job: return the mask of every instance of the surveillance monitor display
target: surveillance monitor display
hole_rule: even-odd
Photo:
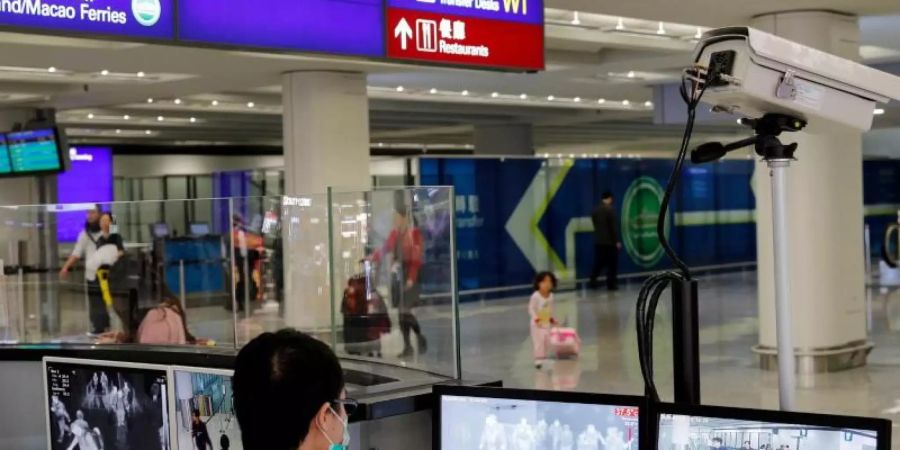
[[[173,415],[172,441],[176,443],[179,450],[205,449],[219,449],[242,450],[242,446],[240,430],[234,413],[232,383],[232,371],[173,367],[172,372],[174,387],[171,395]]]
[[[47,406],[48,450],[170,450],[168,398],[169,385],[166,367],[113,362],[44,358],[45,402]]]
[[[435,387],[438,412],[435,416],[435,448],[445,450],[496,450],[517,449],[540,450],[613,450],[638,450],[638,399],[634,398],[571,393],[512,390],[488,388]]]
[[[690,411],[671,405],[664,408],[660,417],[659,450],[723,450],[728,449],[781,450],[886,450],[890,448],[891,423],[886,420],[771,411],[744,410],[732,408],[696,407]]]
[[[190,234],[194,236],[204,236],[210,234],[210,227],[208,223],[204,222],[197,222],[189,224]]]

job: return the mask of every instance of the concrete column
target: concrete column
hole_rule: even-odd
[[[476,125],[474,134],[475,144],[475,153],[479,155],[525,155],[530,156],[534,155],[533,129],[531,124],[501,124],[497,125]]]
[[[802,374],[843,369],[863,365],[872,346],[867,340],[866,324],[863,235],[862,140],[860,132],[848,129],[834,129],[822,134],[788,133],[781,135],[783,143],[798,142],[797,160],[788,170],[788,205],[791,299],[794,343],[797,353],[798,371]],[[856,17],[826,12],[807,11],[771,14],[755,18],[751,26],[848,59],[858,59],[859,33]],[[756,195],[759,274],[759,350],[763,367],[774,368],[776,343],[774,291],[774,266],[770,179],[766,164],[757,163],[754,185]]]
[[[329,273],[329,234],[328,209],[325,194],[328,187],[363,190],[370,187],[370,155],[368,101],[365,74],[315,71],[290,73],[283,75],[283,122],[286,194],[298,198],[293,204],[285,207],[283,217],[285,276],[285,322],[290,326],[312,332],[329,331],[332,323],[332,290]],[[339,315],[340,296],[335,294],[336,310]],[[339,289],[344,281],[337,280]]]

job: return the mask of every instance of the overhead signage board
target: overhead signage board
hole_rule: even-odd
[[[384,57],[384,44],[383,27],[384,21],[383,0],[180,0],[178,4],[178,19],[179,41],[253,48],[325,53],[341,55],[377,57]]]
[[[9,26],[53,31],[81,33],[95,35],[111,35],[143,39],[174,39],[174,0],[0,0],[0,26]]]

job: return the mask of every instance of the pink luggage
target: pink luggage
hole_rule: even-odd
[[[550,342],[551,352],[556,354],[558,359],[577,358],[580,352],[581,342],[577,332],[574,328],[553,328],[550,332]]]

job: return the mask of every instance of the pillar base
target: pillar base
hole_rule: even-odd
[[[796,361],[797,373],[801,375],[808,375],[819,373],[835,372],[866,366],[868,356],[874,347],[874,343],[870,341],[857,341],[836,347],[817,349],[805,349],[796,351]],[[761,370],[776,371],[778,367],[777,360],[777,348],[758,345],[751,350],[759,356]]]

